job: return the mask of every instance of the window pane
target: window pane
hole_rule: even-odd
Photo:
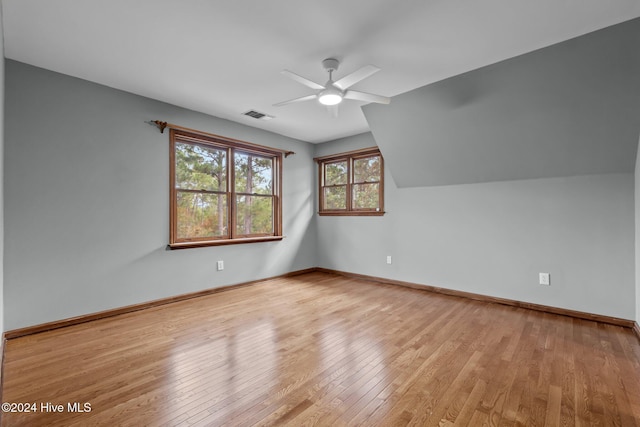
[[[177,235],[178,239],[217,237],[227,236],[227,198],[225,194],[192,193],[177,191],[177,204],[176,208],[177,214]]]
[[[373,156],[365,158],[355,159],[353,164],[354,170],[354,183],[372,182],[380,181],[380,156]]]
[[[333,185],[339,185],[347,183],[347,161],[338,162],[325,164],[324,183],[326,186]]]
[[[353,184],[353,209],[366,209],[377,210],[379,207],[379,183],[374,183],[372,184]]]
[[[175,178],[176,188],[226,192],[226,173],[227,151],[194,144],[176,142],[175,149]]]
[[[247,196],[243,195],[236,198],[237,217],[236,222],[236,232],[238,235],[273,234],[273,198],[269,196]]]
[[[273,159],[269,157],[265,157],[249,154],[236,152],[234,157],[235,161],[235,191],[239,193],[258,194],[273,194]]]
[[[346,186],[338,186],[334,187],[324,187],[324,205],[323,209],[330,210],[335,210],[346,209],[347,196],[346,195]]]

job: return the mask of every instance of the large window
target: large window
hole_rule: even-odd
[[[197,135],[171,129],[171,210],[170,247],[175,248],[249,242],[281,239],[281,174],[282,152],[239,141]]]
[[[315,159],[318,164],[319,172],[319,215],[384,215],[384,199],[383,159],[377,147],[322,157]]]

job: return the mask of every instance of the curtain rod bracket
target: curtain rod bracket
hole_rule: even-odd
[[[166,121],[164,122],[158,120],[154,120],[156,121],[153,121],[160,130],[161,133],[164,133],[165,128],[169,125],[168,124]]]

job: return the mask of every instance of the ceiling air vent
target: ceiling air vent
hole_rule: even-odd
[[[254,119],[265,120],[270,120],[274,118],[274,116],[271,116],[254,110],[250,110],[244,113],[243,114],[243,115],[254,118]]]

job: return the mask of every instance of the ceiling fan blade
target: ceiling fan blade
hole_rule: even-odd
[[[313,94],[289,100],[274,104],[272,105],[277,107],[286,105],[299,102],[315,99],[317,98],[317,95]]]
[[[389,104],[391,100],[389,97],[351,90],[345,92],[344,98],[367,102],[373,102],[383,104]]]
[[[311,88],[315,90],[320,90],[325,89],[325,87],[306,78],[299,75],[288,70],[282,70],[281,73],[298,82]]]
[[[334,86],[336,86],[342,90],[344,90],[364,79],[372,75],[381,69],[377,67],[372,65],[367,65],[352,73],[334,82]]]

